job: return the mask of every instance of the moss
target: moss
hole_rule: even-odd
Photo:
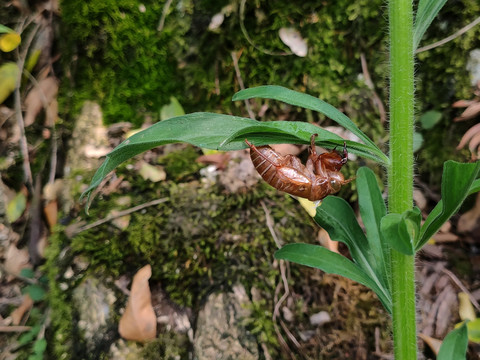
[[[188,339],[185,335],[181,335],[170,332],[165,332],[155,339],[155,341],[147,343],[141,352],[141,358],[147,360],[151,359],[154,360],[158,359],[173,360],[185,360],[189,359],[189,343]]]
[[[181,180],[185,181],[185,177],[192,174],[197,173],[199,169],[204,167],[195,160],[199,157],[199,152],[192,146],[187,146],[185,149],[174,151],[167,154],[159,158],[158,161],[159,164],[164,166],[167,174],[170,179],[177,181]]]

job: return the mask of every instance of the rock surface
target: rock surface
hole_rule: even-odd
[[[194,341],[195,358],[198,360],[255,360],[259,359],[258,345],[253,337],[242,325],[242,320],[250,315],[250,310],[247,308],[250,301],[243,286],[235,285],[232,293],[226,293],[210,294],[204,307],[200,312],[198,316],[197,325]]]

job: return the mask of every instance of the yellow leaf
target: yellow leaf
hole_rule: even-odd
[[[311,201],[304,198],[299,198],[301,197],[297,198],[299,202],[302,206],[307,212],[310,216],[314,217],[316,214],[316,209],[317,205],[316,203]]]
[[[18,78],[19,70],[17,64],[12,62],[8,62],[0,66],[0,104],[13,92],[16,86]]]
[[[474,321],[476,318],[475,311],[473,306],[469,298],[468,294],[464,293],[465,292],[461,292],[458,294],[459,304],[459,314],[461,319],[463,320],[467,320]]]
[[[8,33],[1,36],[0,39],[0,50],[4,51],[5,52],[9,52],[13,50],[18,47],[18,46],[21,42],[21,37],[18,33],[12,32],[13,33]]]

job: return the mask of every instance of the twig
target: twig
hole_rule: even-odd
[[[23,332],[31,330],[32,327],[30,326],[8,326],[0,325],[0,333],[3,332]]]
[[[169,9],[173,0],[167,0],[167,1],[164,6],[162,13],[157,29],[158,32],[161,32],[163,29],[166,17]]]
[[[284,56],[293,55],[293,52],[276,52],[270,51],[255,44],[251,38],[250,37],[248,33],[244,23],[245,13],[245,8],[246,0],[241,0],[240,5],[240,25],[242,32],[247,40],[255,49],[268,55],[277,56]]]
[[[427,51],[439,46],[443,45],[448,42],[460,36],[474,27],[479,24],[480,24],[480,17],[478,17],[472,22],[459,30],[453,34],[441,40],[426,46],[417,49],[415,52],[417,54],[421,52]]]
[[[231,55],[236,74],[237,80],[241,89],[244,90],[245,88],[241,74],[238,64],[238,60],[235,52],[233,51],[232,50]],[[255,120],[255,116],[252,110],[248,99],[245,99],[244,101],[248,112],[251,119]]]
[[[367,87],[372,91],[374,105],[378,108],[380,116],[381,123],[384,124],[386,121],[386,111],[384,106],[383,103],[375,90],[375,88],[370,76],[366,60],[364,53],[361,53],[360,55],[362,70]]]
[[[465,293],[467,294],[471,302],[479,312],[480,310],[480,306],[479,304],[473,296],[460,281],[450,270],[443,268],[442,271],[443,272],[450,277],[455,284]]]
[[[287,299],[290,293],[289,291],[288,282],[286,275],[286,264],[284,260],[279,261],[282,283],[278,283],[275,292],[274,299],[275,303],[273,312],[272,319],[274,326],[275,331],[280,342],[282,346],[288,353],[292,359],[296,359],[294,354],[284,339],[281,333],[277,323],[277,317],[279,316],[280,308],[281,304]],[[267,226],[278,248],[281,248],[281,244],[278,238],[274,229],[274,225],[273,220],[268,209],[262,200],[260,203],[265,213]],[[278,301],[277,297],[283,282],[284,293]],[[298,342],[291,333],[290,333],[287,328],[286,332],[289,337],[295,339],[294,343],[297,347]],[[285,325],[281,323],[282,327]]]
[[[151,206],[157,205],[168,201],[170,198],[161,198],[130,208],[108,216],[102,219],[96,221],[90,224],[85,225],[78,228],[72,232],[72,236],[84,231],[88,230],[108,222],[114,219],[124,216]]]
[[[30,34],[25,43],[22,53],[17,50],[18,59],[17,64],[19,71],[17,82],[14,92],[14,98],[16,118],[20,133],[20,149],[23,159],[23,169],[27,187],[31,190],[33,186],[33,178],[30,163],[28,149],[28,145],[26,137],[23,117],[21,105],[21,100],[20,89],[24,66],[27,54],[31,44],[37,32],[40,27],[40,23],[37,23]],[[19,32],[23,32],[22,28]]]

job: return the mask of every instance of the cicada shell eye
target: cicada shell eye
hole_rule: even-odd
[[[329,184],[334,193],[338,192],[341,188],[344,183],[344,178],[342,174],[340,173],[336,173],[338,174],[331,175],[329,180]]]

